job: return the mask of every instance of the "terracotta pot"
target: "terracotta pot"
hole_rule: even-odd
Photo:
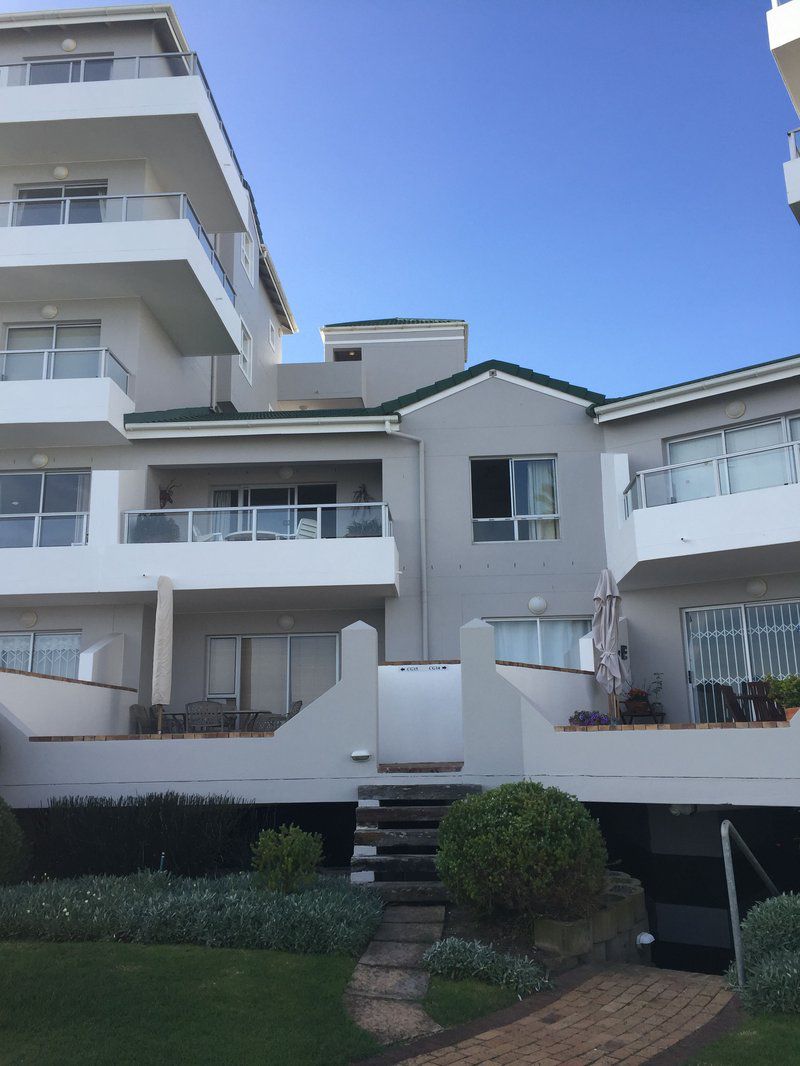
[[[791,721],[795,714],[796,714],[800,711],[800,707],[785,708],[786,721]]]
[[[649,704],[647,701],[639,700],[623,701],[628,713],[635,715],[647,715],[651,714],[651,709]]]

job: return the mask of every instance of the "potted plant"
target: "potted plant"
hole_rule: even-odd
[[[779,703],[784,709],[787,721],[791,721],[794,715],[800,711],[800,676],[792,674],[780,679],[768,675],[765,679],[769,686],[769,695]]]
[[[651,682],[645,687],[648,694],[650,709],[657,713],[662,711],[663,707],[660,701],[660,697],[663,687],[663,672],[654,672]]]
[[[569,724],[575,726],[592,726],[607,725],[611,724],[611,719],[608,714],[595,711],[578,710],[572,713],[569,719]]]
[[[648,691],[642,688],[635,687],[631,687],[625,696],[622,701],[624,704],[628,713],[632,715],[649,715],[652,711],[650,704]]]
[[[166,514],[154,513],[143,513],[138,515],[131,531],[130,539],[131,543],[172,543],[180,540],[180,530],[178,524]]]
[[[346,536],[355,538],[364,537],[379,537],[382,532],[382,523],[379,518],[367,517],[371,512],[370,508],[357,506],[352,509],[352,519],[347,528]],[[361,505],[375,502],[374,498],[369,492],[365,483],[361,483],[353,493],[353,503]]]

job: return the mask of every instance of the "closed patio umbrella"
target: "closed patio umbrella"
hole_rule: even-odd
[[[151,703],[158,708],[158,732],[162,732],[164,704],[168,705],[171,699],[172,673],[173,619],[173,585],[170,577],[160,576],[157,583],[157,599],[154,636]]]
[[[592,625],[593,646],[597,649],[598,663],[596,670],[596,680],[609,695],[615,716],[617,711],[617,694],[620,690],[623,677],[623,666],[619,653],[619,637],[618,628],[620,613],[621,597],[615,580],[609,569],[603,569],[593,596],[594,610]]]

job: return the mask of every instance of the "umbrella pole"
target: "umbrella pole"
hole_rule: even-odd
[[[159,735],[163,732],[163,704],[160,703],[156,705],[157,709],[157,731]]]

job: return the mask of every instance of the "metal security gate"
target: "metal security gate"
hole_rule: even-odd
[[[769,675],[779,678],[800,673],[800,602],[795,602],[732,605],[721,607],[688,609],[685,613],[689,689],[695,717],[698,722],[718,722],[726,719],[721,686],[729,685],[738,690],[742,681],[762,679]]]

